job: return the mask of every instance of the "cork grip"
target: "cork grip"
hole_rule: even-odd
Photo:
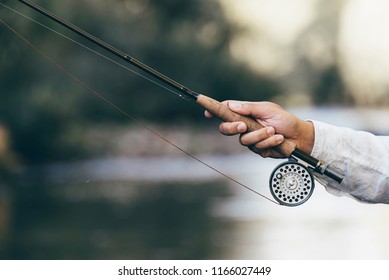
[[[204,108],[215,116],[225,121],[232,122],[241,121],[245,123],[248,127],[248,131],[256,131],[264,127],[256,121],[248,117],[240,115],[232,111],[224,104],[216,100],[209,97],[203,95],[199,95],[196,102]],[[289,157],[296,148],[296,145],[292,141],[285,139],[281,144],[274,148],[277,152],[281,153],[284,157]]]

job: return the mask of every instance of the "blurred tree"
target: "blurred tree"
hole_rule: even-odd
[[[315,104],[326,105],[333,105],[335,104],[339,106],[342,105],[349,105],[354,103],[352,96],[344,93],[345,87],[338,70],[337,66],[332,66],[325,70],[322,74],[313,91],[313,99]]]
[[[286,86],[292,88],[297,91],[305,92],[309,94],[311,101],[314,105],[354,105],[354,101],[349,95],[345,94],[346,90],[342,79],[339,72],[338,43],[338,36],[340,16],[345,1],[331,0],[333,1],[318,0],[316,4],[316,15],[312,23],[307,26],[296,39],[293,46],[297,62],[295,66],[286,81]]]
[[[231,98],[252,100],[269,99],[279,92],[276,83],[266,77],[259,76],[230,58],[228,47],[236,30],[226,19],[218,1],[214,0],[179,1],[173,0],[51,1],[41,1],[37,3],[124,51],[193,89],[222,100]],[[13,147],[25,162],[43,162],[80,156],[83,127],[101,122],[128,122],[126,118],[96,98],[91,97],[84,88],[72,81],[52,65],[46,62],[2,25],[0,29],[1,46],[0,61],[1,120],[10,128],[13,139]],[[25,36],[55,60],[73,72],[89,85],[138,118],[162,121],[186,119],[202,120],[201,109],[194,104],[184,103],[177,98],[165,95],[164,90],[108,62],[30,21],[2,7],[1,12],[3,19]],[[93,48],[86,42],[18,3],[12,3],[13,8]]]

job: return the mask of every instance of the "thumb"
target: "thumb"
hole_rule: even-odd
[[[231,100],[226,102],[228,107],[233,111],[242,115],[243,114],[245,113],[245,115],[247,114],[246,110],[243,108],[243,104],[246,102]]]
[[[228,105],[231,110],[241,115],[249,116],[253,117],[257,119],[262,119],[263,117],[267,117],[276,111],[278,108],[276,104],[269,102],[246,102],[231,100],[233,101],[228,101]]]
[[[232,100],[234,101],[228,101],[228,107],[233,111],[241,115],[251,115],[251,116],[259,114],[257,113],[258,109],[255,103],[249,102],[238,101]]]

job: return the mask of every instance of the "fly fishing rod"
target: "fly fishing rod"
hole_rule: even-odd
[[[272,173],[269,180],[269,185],[272,196],[281,204],[287,206],[295,206],[300,205],[307,201],[313,193],[314,187],[314,181],[313,172],[327,176],[339,183],[343,180],[343,176],[323,162],[309,155],[296,147],[296,144],[286,138],[281,144],[273,148],[276,151],[289,160],[277,166]],[[17,0],[26,5],[68,29],[76,33],[91,42],[97,45],[119,58],[143,71],[179,92],[184,96],[192,100],[217,117],[224,121],[231,122],[244,122],[247,126],[249,132],[261,129],[263,126],[253,119],[245,116],[240,115],[230,110],[228,106],[214,99],[203,94],[196,93],[187,87],[168,77],[154,69],[131,56],[121,51],[52,13],[33,2],[28,0]]]

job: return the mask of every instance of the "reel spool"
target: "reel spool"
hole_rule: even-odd
[[[274,169],[270,177],[269,184],[270,190],[273,197],[277,201],[282,205],[291,207],[300,205],[307,201],[313,193],[314,189],[314,178],[312,174],[310,169],[298,162],[293,160],[290,160],[279,165]]]

